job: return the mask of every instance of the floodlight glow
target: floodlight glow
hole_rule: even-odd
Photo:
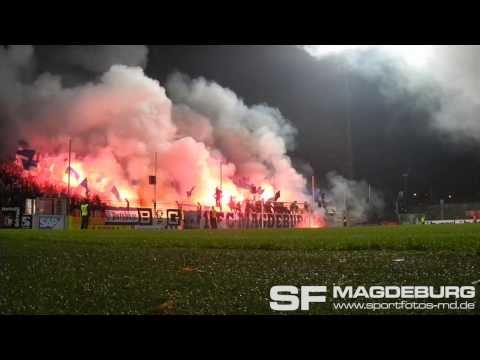
[[[373,48],[377,48],[390,54],[402,58],[408,65],[416,67],[425,66],[432,57],[433,49],[433,45],[304,45],[303,48],[312,55],[316,57],[321,57],[331,55],[333,55],[352,50],[363,50]]]
[[[432,56],[433,50],[433,45],[382,45],[381,47],[391,54],[397,55],[406,61],[409,65],[417,67],[425,66],[428,63]]]

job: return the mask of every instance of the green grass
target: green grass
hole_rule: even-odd
[[[438,225],[430,226],[376,227],[316,230],[205,231],[77,231],[65,232],[0,230],[0,314],[272,314],[269,305],[269,289],[275,285],[342,285],[363,286],[378,285],[468,285],[480,279],[480,225]],[[314,305],[310,314],[337,314],[330,304]],[[394,262],[401,257],[404,262]],[[368,314],[357,311],[352,314]],[[470,313],[479,314],[478,309]]]

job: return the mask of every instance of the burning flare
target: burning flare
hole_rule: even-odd
[[[281,201],[309,202],[310,196],[306,190],[306,180],[293,167],[287,151],[293,148],[296,131],[278,110],[262,105],[248,107],[231,91],[202,78],[193,80],[179,74],[174,75],[166,82],[170,98],[166,97],[166,90],[156,81],[145,76],[141,68],[115,65],[98,82],[72,88],[63,88],[59,77],[43,74],[29,89],[28,107],[19,106],[18,137],[29,141],[30,145],[39,155],[37,166],[29,170],[39,184],[52,184],[62,189],[66,188],[70,174],[71,193],[81,196],[98,196],[103,200],[116,205],[124,205],[127,200],[133,206],[153,206],[154,190],[148,178],[155,173],[154,154],[158,154],[157,167],[157,201],[159,205],[179,202],[193,204],[200,203],[204,206],[214,206],[216,202],[214,195],[215,188],[222,184],[222,207],[227,209],[229,200],[241,201],[251,199],[268,201],[280,189],[282,194]],[[68,170],[68,139],[72,139],[71,166]],[[252,194],[252,186],[263,190]]]

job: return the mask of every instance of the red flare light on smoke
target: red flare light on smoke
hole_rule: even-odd
[[[76,155],[72,153],[71,167],[78,176],[70,175],[70,194],[85,198],[87,191],[81,184],[84,179],[88,179],[88,191],[90,196],[97,196],[102,200],[111,204],[120,205],[118,199],[111,191],[112,187],[117,187],[122,204],[126,198],[132,205],[145,206],[151,206],[154,200],[153,191],[153,186],[149,184],[147,178],[137,184],[130,184],[120,176],[114,176],[119,170],[114,162],[109,161],[107,154],[105,158],[88,158],[83,160],[77,159]],[[30,170],[29,173],[41,187],[51,185],[60,190],[67,190],[69,178],[67,170],[68,166],[68,153],[61,153],[57,155],[42,155],[37,167]],[[219,186],[219,174],[216,179],[213,173],[219,169],[206,169],[200,186],[196,185],[191,197],[186,196],[188,189],[181,189],[180,193],[174,190],[178,202],[194,205],[198,202],[205,206],[215,206],[214,189]],[[237,187],[230,178],[222,178],[222,187],[223,191],[222,202],[222,207],[227,208],[231,198],[238,202],[254,198],[249,190]],[[170,197],[165,198],[164,194],[172,194],[171,184],[165,183],[157,185],[158,203],[173,204]],[[274,196],[274,189],[271,184],[263,183],[260,185],[264,190],[261,196],[256,196],[256,199],[266,201]]]
[[[125,206],[127,198],[131,206],[152,207],[155,199],[153,186],[149,184],[149,177],[155,173],[154,153],[158,155],[157,168],[157,207],[175,206],[177,202],[194,206],[199,202],[204,206],[215,206],[215,188],[220,187],[220,164],[222,164],[222,208],[227,209],[231,197],[237,202],[254,198],[247,186],[239,186],[233,179],[247,179],[248,185],[264,188],[264,193],[255,196],[256,200],[273,198],[276,191],[281,190],[281,202],[308,202],[311,198],[307,191],[307,181],[293,166],[287,152],[293,141],[295,130],[279,111],[264,105],[249,107],[231,91],[201,78],[193,80],[176,75],[168,81],[169,97],[159,82],[146,76],[141,68],[115,65],[96,82],[72,88],[63,88],[59,78],[45,73],[32,85],[29,114],[34,114],[32,121],[18,123],[19,137],[28,140],[31,146],[40,154],[37,167],[29,171],[39,185],[53,185],[65,191],[68,183],[68,141],[72,140],[71,167],[78,176],[70,176],[70,193],[82,197],[86,195],[86,188],[80,184],[86,177],[90,196],[97,196],[104,202],[117,206]],[[190,197],[186,193],[195,186]],[[114,194],[111,188],[116,188],[119,194]],[[315,226],[322,226],[321,220]]]

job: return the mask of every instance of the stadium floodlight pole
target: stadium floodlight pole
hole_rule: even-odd
[[[395,208],[399,223],[400,225],[401,220],[400,216],[399,201],[399,193],[396,198],[395,204]]]
[[[314,205],[315,201],[315,177],[316,176],[312,175],[312,206]]]
[[[440,199],[440,219],[443,220],[444,220],[444,203],[445,205],[444,199]]]
[[[404,189],[405,207],[405,212],[408,212],[408,179],[409,175],[408,172],[402,175],[404,179]]]
[[[312,175],[312,199],[311,212],[309,216],[310,220],[309,222],[311,227],[311,217],[313,212],[315,201],[315,177],[316,176]]]
[[[345,85],[345,96],[346,114],[345,112],[346,120],[346,138],[347,172],[348,176],[352,179],[354,178],[354,159],[352,141],[352,135],[351,112],[351,106],[352,98],[350,80],[350,71],[348,63],[349,59],[348,56],[343,64],[343,68]]]
[[[157,201],[157,152],[155,152],[154,165],[154,203],[154,211],[156,217]]]
[[[261,227],[263,230],[264,226],[264,207],[263,198],[260,198],[261,202]]]
[[[69,142],[68,159],[68,186],[67,195],[70,202],[70,182],[71,174],[70,176],[71,170],[71,146],[72,140],[70,137]]]
[[[223,160],[220,160],[220,190],[223,191]]]

